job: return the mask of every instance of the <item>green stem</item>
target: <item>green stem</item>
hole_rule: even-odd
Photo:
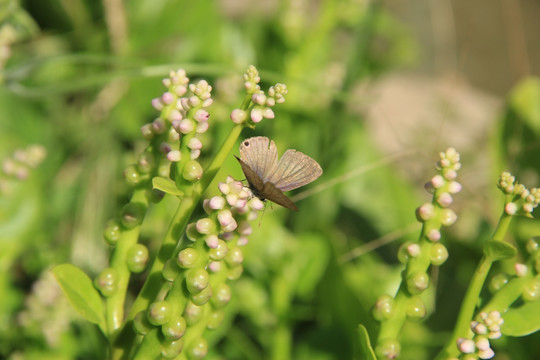
[[[111,267],[117,272],[117,291],[111,296],[106,299],[106,313],[107,325],[110,338],[113,342],[124,321],[124,304],[128,285],[131,274],[127,266],[126,257],[130,248],[137,243],[140,231],[140,225],[129,230],[123,231],[121,237],[118,242],[111,257]],[[146,206],[148,202],[144,189],[136,189],[130,201],[132,203],[140,203]]]
[[[472,321],[477,304],[486,279],[490,269],[495,259],[484,255],[475,272],[472,279],[463,301],[454,330],[453,335],[439,355],[436,359],[445,359],[458,356],[459,352],[456,345],[457,339],[462,337],[466,338],[470,337],[470,322]],[[504,237],[508,230],[512,217],[503,212],[491,241],[503,241]]]

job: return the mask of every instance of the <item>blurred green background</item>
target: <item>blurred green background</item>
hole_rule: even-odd
[[[414,209],[429,198],[422,185],[432,176],[437,153],[453,145],[462,155],[463,168],[459,179],[465,189],[456,197],[457,223],[442,234],[451,258],[433,275],[438,287],[427,294],[430,317],[422,324],[408,324],[403,332],[403,359],[431,359],[444,344],[472,272],[482,253],[482,242],[490,237],[501,210],[502,198],[495,188],[499,172],[508,169],[529,187],[540,186],[540,81],[534,76],[540,73],[540,3],[533,0],[467,1],[267,0],[178,1],[174,0],[0,0],[0,159],[9,158],[16,149],[39,143],[47,150],[47,159],[24,180],[15,182],[0,200],[0,357],[15,359],[103,359],[106,339],[72,312],[47,271],[53,265],[71,261],[93,276],[107,265],[108,249],[101,236],[106,221],[117,213],[130,194],[122,179],[122,171],[146,145],[138,129],[157,116],[149,102],[164,91],[160,79],[182,66],[192,79],[205,78],[214,86],[214,104],[210,109],[212,124],[202,162],[208,161],[230,128],[229,113],[242,101],[242,74],[250,63],[260,70],[264,89],[279,81],[290,88],[286,103],[275,108],[276,117],[244,132],[242,136],[264,135],[274,139],[281,153],[291,146],[315,158],[325,170],[323,176],[310,187],[314,193],[298,203],[301,211],[295,214],[275,206],[267,208],[245,251],[245,275],[236,283],[227,326],[208,335],[212,346],[208,359],[352,359],[356,325],[364,323],[373,336],[377,328],[368,311],[380,293],[394,293],[400,281],[396,251],[402,242],[417,238]],[[540,350],[538,333],[525,338],[495,340],[496,359],[536,359]],[[166,203],[153,212],[144,226],[143,242],[149,246],[164,233],[173,208]],[[521,219],[513,224],[511,240],[519,245],[540,232],[538,220]],[[242,179],[239,166],[231,156],[215,180],[222,181],[229,174]],[[499,264],[493,272],[511,271],[512,262]],[[288,348],[275,348],[280,336],[291,341]],[[145,278],[135,275],[132,286],[135,292]]]

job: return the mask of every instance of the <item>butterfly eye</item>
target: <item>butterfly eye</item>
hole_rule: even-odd
[[[248,141],[244,141],[244,146],[248,147],[250,144],[250,142]]]

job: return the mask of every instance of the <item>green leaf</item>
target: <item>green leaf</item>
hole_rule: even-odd
[[[492,240],[487,242],[484,246],[484,254],[489,258],[494,261],[510,258],[514,257],[517,253],[516,248],[512,245],[502,241]]]
[[[532,301],[534,302],[529,302],[518,308],[508,310],[503,316],[504,322],[501,328],[502,334],[516,337],[525,336],[540,330],[540,301]]]
[[[364,360],[377,360],[374,350],[371,346],[369,336],[366,328],[361,324],[359,324],[358,329],[358,335],[357,339],[358,343],[358,351],[357,358]]]
[[[324,238],[313,234],[301,236],[298,240],[299,250],[295,255],[294,262],[298,272],[299,276],[296,286],[296,290],[299,296],[309,296],[315,289],[328,265],[329,257],[331,252]]]
[[[81,270],[77,267],[71,264],[60,264],[51,269],[51,270],[69,301],[76,311],[87,320],[99,326],[104,334],[106,334],[106,330],[102,299],[93,284],[91,279]]]
[[[174,181],[170,179],[162,177],[154,177],[152,180],[152,184],[154,189],[157,189],[169,194],[177,196],[183,196],[184,194],[183,192],[178,189]]]

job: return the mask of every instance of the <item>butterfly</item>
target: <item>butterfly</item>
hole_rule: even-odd
[[[295,189],[305,185],[315,180],[322,174],[322,170],[320,166],[315,160],[299,151],[292,149],[287,149],[279,161],[278,159],[277,149],[274,142],[265,137],[254,137],[243,140],[239,148],[240,158],[235,155],[241,166],[242,170],[245,175],[253,194],[263,201],[267,199],[289,209],[297,211],[299,210],[295,203],[286,196],[283,192]]]

